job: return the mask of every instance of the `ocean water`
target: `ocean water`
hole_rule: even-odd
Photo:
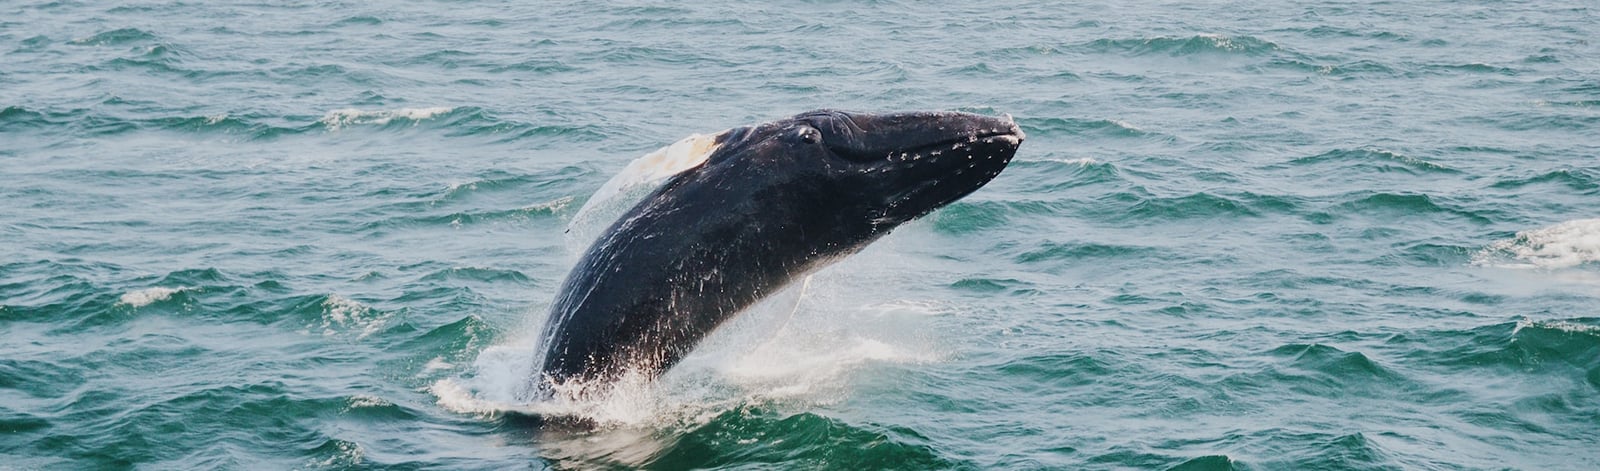
[[[709,2],[115,2],[14,0],[0,3],[0,469],[1503,469],[1600,469],[1600,8],[1581,2],[983,2],[967,5],[893,1]],[[603,400],[566,405],[518,402],[546,309],[584,242],[572,216],[629,161],[684,137],[825,107],[867,111],[942,109],[1014,115],[1029,136],[1013,164],[990,185],[759,305],[725,327],[658,383],[626,385]],[[539,428],[531,414],[580,414],[599,425],[588,431]]]

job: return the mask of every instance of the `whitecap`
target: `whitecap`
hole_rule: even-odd
[[[348,403],[348,408],[380,407],[392,405],[392,403],[379,397],[365,394],[359,394],[349,398]]]
[[[1089,157],[1085,157],[1083,158],[1070,159],[1062,158],[1046,158],[1041,160],[1045,161],[1070,165],[1085,166],[1100,164],[1099,160]]]
[[[382,329],[386,324],[391,314],[379,312],[357,301],[339,295],[335,294],[328,296],[322,305],[325,310],[324,316],[320,325],[323,334],[332,336],[343,330],[352,329],[358,331],[357,338],[364,338]]]
[[[168,300],[171,295],[190,289],[182,287],[176,288],[156,287],[129,292],[124,294],[120,297],[119,304],[126,305],[132,307],[142,307],[157,302]]]
[[[416,122],[454,111],[454,107],[429,107],[427,108],[405,108],[394,110],[373,110],[367,111],[356,109],[341,109],[328,112],[318,122],[322,124],[330,131],[337,131],[346,126],[355,125],[374,125],[379,126],[386,125],[396,119],[402,119]]]
[[[1563,222],[1552,226],[1518,233],[1512,238],[1495,242],[1474,255],[1472,264],[1480,266],[1526,269],[1559,269],[1576,267],[1586,264],[1600,262],[1600,219],[1583,219]]]
[[[1600,335],[1600,326],[1584,324],[1563,320],[1543,320],[1537,321],[1525,318],[1519,320],[1513,330],[1512,335],[1516,334],[1525,328],[1533,327],[1554,330],[1574,334],[1581,334]]]

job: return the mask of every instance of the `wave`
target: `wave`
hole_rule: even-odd
[[[1177,140],[1172,136],[1142,129],[1125,121],[1106,119],[1042,118],[1022,118],[1017,120],[1032,136],[1080,136],[1084,135],[1109,138],[1134,138],[1168,142]]]
[[[1411,40],[1410,36],[1406,34],[1379,30],[1374,30],[1369,28],[1355,29],[1344,28],[1328,25],[1321,25],[1302,31],[1305,35],[1317,38],[1342,37],[1351,38],[1361,38],[1387,40],[1397,42],[1407,42]]]
[[[1475,328],[1468,331],[1445,331],[1426,337],[1448,340],[1443,346],[1432,347],[1420,345],[1408,354],[1418,360],[1464,370],[1495,370],[1521,383],[1537,380],[1557,387],[1586,389],[1591,387],[1600,388],[1600,318],[1582,317],[1576,318],[1534,319],[1527,318]],[[1473,373],[1489,377],[1493,374]]]
[[[1028,264],[1051,261],[1078,261],[1090,259],[1137,259],[1141,258],[1170,259],[1176,257],[1157,248],[1140,246],[1111,244],[1087,243],[1045,243],[1038,248],[1021,254],[1014,258],[1015,263]]]
[[[1279,198],[1250,194],[1243,194],[1233,197],[1203,192],[1175,197],[1135,197],[1133,204],[1123,210],[1120,219],[1130,220],[1169,221],[1196,218],[1244,217],[1261,216],[1258,203],[1274,201]],[[1125,198],[1133,195],[1124,193]]]
[[[732,463],[744,465],[759,464],[790,469],[804,468],[827,469],[945,469],[957,466],[928,444],[929,439],[906,427],[857,425],[809,412],[790,415],[757,407],[724,412],[703,425],[680,432],[671,445],[638,464],[646,468],[679,469],[713,468]],[[580,456],[594,456],[593,449],[584,449]]]
[[[119,304],[126,305],[132,307],[143,307],[158,302],[167,300],[174,294],[191,289],[182,287],[177,288],[155,287],[133,291],[123,294],[119,299]]]
[[[360,15],[343,18],[331,24],[330,27],[337,28],[351,26],[377,26],[383,24],[384,20],[375,16],[365,15]]]
[[[1253,391],[1265,388],[1286,388],[1311,397],[1331,398],[1348,396],[1391,397],[1409,392],[1424,390],[1412,380],[1373,360],[1363,353],[1343,350],[1329,345],[1313,343],[1309,344],[1285,344],[1265,353],[1270,362],[1257,371],[1234,374],[1223,379],[1220,384],[1237,391]]]
[[[1461,72],[1479,74],[1493,74],[1511,76],[1518,75],[1519,72],[1515,69],[1482,63],[1469,63],[1465,64],[1429,64],[1421,67],[1424,72],[1445,73],[1456,73]]]
[[[548,74],[562,72],[572,72],[580,69],[566,64],[557,60],[540,58],[538,59],[531,59],[513,64],[493,67],[487,70],[492,73],[501,73],[510,72],[523,73]]]
[[[1554,170],[1527,177],[1503,179],[1494,183],[1490,188],[1503,189],[1519,189],[1526,186],[1544,184],[1556,185],[1569,189],[1591,194],[1600,189],[1600,173],[1586,168],[1567,168]]]
[[[1473,257],[1473,265],[1527,269],[1563,269],[1600,264],[1600,219],[1582,219],[1564,222],[1544,228],[1519,232],[1512,238],[1498,241],[1486,247]]]
[[[1104,162],[1090,157],[1072,158],[1058,158],[1047,157],[1037,160],[1014,160],[1006,172],[1006,180],[1026,194],[1038,194],[1049,195],[1076,188],[1101,184],[1127,184],[1127,179],[1122,175],[1122,171],[1114,162]],[[965,202],[957,201],[958,205]]]
[[[1311,167],[1332,165],[1344,169],[1377,172],[1402,172],[1410,174],[1459,174],[1459,171],[1438,163],[1392,151],[1378,148],[1367,147],[1354,149],[1336,149],[1310,156],[1298,158],[1283,164],[1268,167],[1281,169],[1311,166]]]
[[[517,222],[554,217],[562,213],[574,199],[569,196],[550,201],[512,209],[465,211],[442,214],[394,217],[362,224],[359,231],[368,233],[381,229],[399,227],[460,227],[472,225],[505,222]]]
[[[1463,123],[1487,126],[1506,131],[1585,131],[1600,128],[1600,115],[1579,112],[1566,114],[1556,114],[1547,109],[1536,112],[1512,111],[1467,117],[1462,119]]]
[[[216,112],[211,114],[128,117],[109,114],[101,109],[84,108],[61,111],[36,110],[21,106],[9,106],[0,110],[0,123],[9,128],[27,129],[43,133],[106,136],[153,130],[202,135],[240,136],[247,140],[265,140],[289,136],[328,134],[343,135],[360,132],[425,130],[440,131],[450,137],[484,137],[496,142],[510,142],[528,139],[564,139],[582,142],[594,142],[605,138],[610,133],[597,125],[533,124],[503,119],[477,107],[431,107],[382,110],[339,109],[327,112],[305,124],[295,124],[295,120],[310,117],[290,116],[288,123],[274,124],[284,120],[255,113]],[[112,61],[114,66],[147,67],[187,74],[162,60],[119,59]]]
[[[0,110],[0,124],[4,124],[6,128],[13,129],[23,128],[34,129],[44,128],[59,124],[59,120],[52,120],[41,112],[30,110],[20,106],[9,106]]]
[[[934,229],[939,232],[950,234],[966,234],[996,228],[1005,227],[1010,220],[1007,210],[1001,205],[978,202],[957,202],[940,209],[928,217]]]
[[[419,279],[425,281],[473,281],[490,283],[497,282],[511,282],[521,284],[530,283],[532,279],[520,271],[508,269],[500,269],[485,267],[456,267],[432,272]]]
[[[1472,210],[1462,208],[1448,199],[1421,193],[1398,193],[1361,191],[1342,196],[1349,199],[1335,206],[1338,211],[1332,215],[1324,213],[1311,215],[1319,220],[1328,220],[1346,213],[1379,215],[1384,214],[1397,216],[1412,217],[1430,214],[1453,215],[1481,225],[1492,223],[1491,219]]]
[[[66,44],[84,46],[98,46],[117,45],[158,39],[156,35],[136,28],[123,28],[98,33],[88,37],[71,40]]]
[[[328,112],[318,122],[324,125],[330,131],[337,131],[347,126],[363,125],[386,126],[393,122],[414,125],[421,121],[456,111],[454,107],[430,107],[426,108],[405,108],[394,110],[384,110],[366,111],[355,109],[341,109]]]
[[[1201,34],[1190,36],[1165,36],[1150,38],[1110,39],[1099,39],[1082,46],[1087,50],[1098,53],[1114,53],[1132,56],[1163,55],[1173,56],[1222,55],[1257,56],[1283,51],[1282,47],[1272,42],[1247,35],[1232,36],[1216,34]]]

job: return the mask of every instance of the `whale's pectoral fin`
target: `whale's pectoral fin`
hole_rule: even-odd
[[[599,217],[608,212],[619,212],[632,206],[633,201],[615,201],[622,197],[637,192],[642,188],[652,188],[673,176],[704,164],[719,147],[715,140],[722,133],[712,134],[694,134],[679,141],[638,158],[609,180],[584,204],[574,216],[568,228],[569,232],[582,221],[593,218],[609,220],[614,218]],[[602,211],[613,207],[616,211]]]

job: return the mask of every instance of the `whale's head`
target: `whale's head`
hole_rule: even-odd
[[[935,210],[969,194],[995,178],[1011,161],[1025,135],[1009,116],[997,117],[958,112],[920,112],[869,114],[820,109],[760,125],[732,129],[718,136],[720,150],[709,159],[708,166],[735,165],[746,167],[745,177],[781,187],[787,185],[810,190],[823,211],[834,213],[842,225],[866,224],[876,234]]]

